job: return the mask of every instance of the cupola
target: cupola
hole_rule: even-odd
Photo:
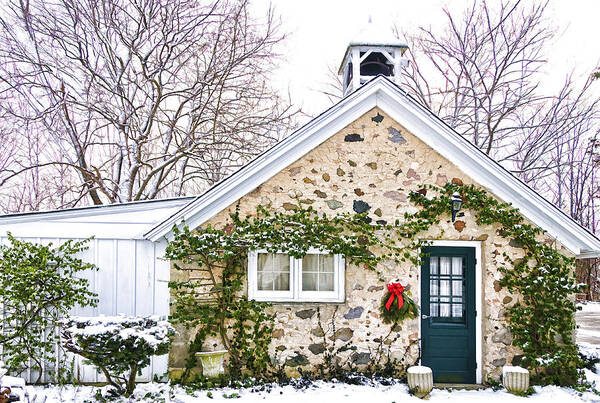
[[[396,83],[400,84],[401,70],[407,66],[408,60],[402,56],[409,47],[404,43],[394,38],[391,32],[385,30],[375,24],[369,18],[369,22],[349,44],[339,69],[338,73],[343,79],[343,96],[348,95],[366,82],[378,75],[384,75]]]

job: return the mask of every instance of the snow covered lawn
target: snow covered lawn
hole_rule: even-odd
[[[307,388],[297,389],[292,386],[273,386],[262,391],[249,389],[236,390],[227,388],[208,391],[196,391],[192,396],[181,388],[158,383],[140,384],[136,390],[135,401],[152,402],[160,401],[186,403],[238,400],[244,402],[319,403],[319,402],[334,403],[340,401],[347,403],[380,402],[424,402],[410,395],[405,384],[386,386],[378,384],[360,385],[351,385],[332,382],[323,382],[319,381]],[[488,403],[501,402],[526,402],[537,403],[546,402],[559,403],[582,402],[600,402],[600,397],[590,392],[580,393],[570,389],[550,386],[541,388],[536,386],[534,395],[527,398],[514,396],[503,390],[494,391],[489,389],[475,391],[459,390],[450,391],[434,389],[429,402],[482,402]],[[28,386],[27,390],[31,403],[73,403],[94,400],[94,395],[98,388],[87,386],[44,387],[38,386]],[[600,357],[600,344],[578,341],[582,351],[586,356]],[[600,336],[600,323],[588,322],[578,330],[578,337],[591,333]],[[587,303],[578,314],[578,324],[580,316],[600,314],[600,303]],[[594,371],[585,369],[587,380],[600,386],[600,364],[596,364]]]
[[[136,397],[142,401],[152,402],[159,401],[161,396],[165,401],[185,403],[216,401],[228,401],[239,398],[239,401],[246,402],[316,403],[321,402],[334,403],[339,401],[348,403],[379,402],[424,402],[408,394],[408,387],[404,384],[389,386],[351,385],[328,382],[317,382],[309,389],[296,389],[291,386],[275,387],[268,392],[253,392],[249,390],[220,389],[209,391],[200,391],[191,396],[178,386],[170,390],[165,384],[141,384],[136,391]],[[433,389],[429,402],[482,402],[488,403],[499,402],[548,402],[559,403],[582,402],[600,402],[600,397],[588,392],[581,395],[569,389],[556,387],[534,387],[537,393],[527,398],[514,396],[504,390],[494,391],[490,389],[475,391],[458,390],[450,391]],[[94,388],[85,386],[68,386],[47,388],[39,387],[28,387],[31,402],[41,403],[80,402],[93,399]]]

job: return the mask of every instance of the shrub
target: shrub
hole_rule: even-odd
[[[0,340],[7,369],[12,373],[20,373],[29,366],[39,374],[36,383],[40,381],[45,371],[53,370],[54,366],[44,366],[43,362],[51,362],[55,360],[54,338],[57,322],[75,306],[96,306],[96,295],[88,289],[88,280],[75,276],[84,270],[96,270],[95,266],[74,256],[86,249],[85,243],[89,240],[79,241],[68,241],[56,247],[51,244],[41,245],[19,240],[8,234],[9,245],[0,245],[0,299],[4,308]]]
[[[169,323],[154,316],[142,317],[126,317],[121,315],[109,317],[71,317],[63,322],[63,336],[65,349],[85,358],[85,363],[94,365],[102,372],[109,384],[115,387],[117,394],[129,397],[134,392],[136,376],[141,374],[142,369],[150,364],[150,356],[168,354],[171,338],[176,333]]]

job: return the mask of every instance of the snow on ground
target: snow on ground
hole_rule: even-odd
[[[577,305],[582,308],[580,312],[593,312],[600,313],[600,302],[588,302],[584,303],[581,303]]]
[[[324,402],[331,403],[342,401],[346,403],[381,402],[422,402],[424,401],[410,395],[406,384],[398,384],[391,386],[350,385],[330,382],[316,382],[312,387],[305,389],[296,389],[291,386],[275,387],[268,392],[252,392],[248,390],[223,389],[208,391],[197,391],[191,396],[182,389],[176,386],[168,396],[169,389],[165,384],[147,384],[139,385],[136,391],[136,400],[150,402],[162,400],[179,403],[192,403],[214,401],[228,401],[239,398],[239,402],[245,402],[316,403]],[[490,389],[476,391],[458,390],[433,390],[429,402],[445,402],[452,403],[484,401],[485,403],[504,402],[529,402],[533,403],[550,402],[557,403],[600,402],[600,397],[589,392],[581,394],[567,388],[551,387],[535,387],[536,393],[526,399],[512,395],[504,390],[494,391]],[[35,387],[29,386],[28,391],[31,403],[45,403],[82,402],[86,400],[93,400],[94,388],[89,386]]]
[[[334,403],[341,401],[345,403],[382,402],[424,402],[408,394],[408,385],[400,384],[385,386],[377,384],[365,385],[351,385],[334,382],[324,382],[320,381],[307,388],[297,389],[292,386],[273,386],[267,391],[254,391],[250,389],[239,390],[228,388],[205,391],[196,391],[190,394],[180,387],[157,383],[141,384],[137,387],[134,401],[153,402],[161,401],[179,403],[191,403],[217,401],[230,401],[234,399],[245,402],[318,403]],[[535,386],[535,395],[525,398],[508,394],[504,389],[496,391],[491,389],[477,390],[447,390],[433,389],[429,401],[455,403],[483,401],[487,403],[504,402],[552,403],[593,402],[600,403],[600,397],[590,392],[579,393],[571,389],[550,386],[544,387]],[[91,386],[27,386],[27,391],[31,403],[75,403],[94,400],[94,394],[99,389]],[[593,319],[600,313],[600,303],[586,303],[577,315],[580,326],[578,330],[578,342],[581,352],[586,356],[600,358],[600,343],[596,343],[597,338],[592,338],[593,342],[581,341],[583,333],[594,333],[594,336],[600,336],[600,323]],[[594,370],[585,369],[586,378],[600,387],[600,364],[596,364]],[[592,319],[585,322],[579,319]]]

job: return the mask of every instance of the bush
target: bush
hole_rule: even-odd
[[[0,245],[0,300],[4,308],[0,341],[6,366],[11,373],[19,374],[29,366],[39,374],[36,383],[41,381],[44,371],[52,371],[54,366],[44,366],[43,362],[54,362],[56,353],[53,339],[58,321],[74,307],[96,305],[96,295],[88,289],[88,281],[75,276],[85,270],[96,270],[95,266],[73,256],[87,248],[84,241],[68,241],[56,247],[51,244],[41,245],[19,240],[8,234],[9,245]],[[53,374],[58,378],[61,374]]]
[[[131,396],[135,388],[135,380],[137,375],[141,375],[141,370],[150,364],[150,357],[154,355],[163,355],[168,353],[171,339],[175,332],[171,325],[166,321],[154,316],[142,317],[126,317],[121,315],[109,317],[71,317],[63,322],[64,349],[86,358],[85,363],[95,365],[104,375],[108,383],[115,387],[117,395]]]

